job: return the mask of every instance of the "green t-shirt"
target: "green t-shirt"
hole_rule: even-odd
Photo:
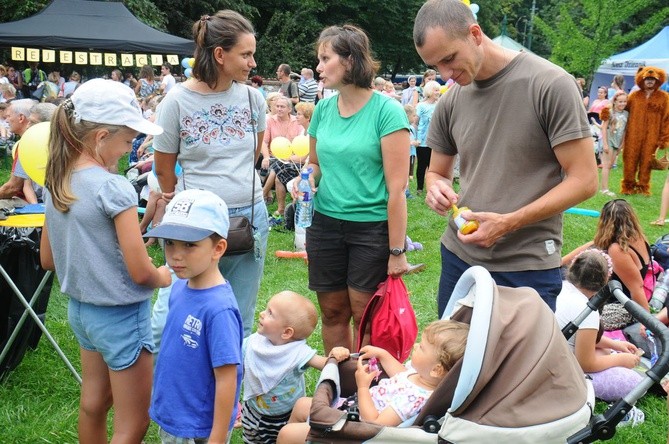
[[[338,95],[319,101],[311,120],[308,133],[317,140],[316,151],[322,175],[314,201],[316,211],[331,217],[343,220],[363,222],[387,221],[387,210],[388,192],[386,187],[381,150],[381,138],[399,130],[409,130],[408,119],[400,103],[394,99],[375,92],[366,104],[356,113],[349,117],[341,117],[338,110]]]

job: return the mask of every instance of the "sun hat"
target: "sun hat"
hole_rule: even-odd
[[[229,227],[228,209],[226,203],[218,196],[210,191],[193,189],[178,192],[166,207],[166,212],[160,224],[145,234],[144,238],[156,238],[176,240],[186,242],[195,242],[206,238],[215,233],[227,239]]]
[[[92,79],[80,85],[71,96],[72,103],[74,108],[73,115],[77,123],[82,120],[95,123],[124,126],[148,135],[159,135],[164,131],[161,127],[147,120],[143,117],[141,109],[133,91],[123,83],[104,79]]]

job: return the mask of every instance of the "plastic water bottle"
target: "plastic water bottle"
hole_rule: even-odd
[[[311,226],[313,214],[313,203],[311,186],[309,182],[310,171],[304,169],[301,173],[301,178],[298,184],[298,199],[296,204],[295,221],[296,231],[298,227],[300,228],[306,228]]]
[[[663,307],[669,291],[669,273],[664,272],[660,275],[654,288],[649,304],[653,312],[659,312]]]

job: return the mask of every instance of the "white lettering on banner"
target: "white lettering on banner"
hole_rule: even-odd
[[[137,67],[141,67],[148,64],[148,58],[146,54],[135,54],[135,58],[136,64]]]
[[[54,50],[42,50],[42,61],[46,63],[53,63],[56,61],[55,52]]]
[[[116,54],[110,53],[105,53],[104,56],[105,60],[104,64],[106,65],[104,66],[117,66],[117,58]]]
[[[80,65],[84,65],[88,64],[88,53],[84,52],[75,52],[75,64]]]
[[[638,61],[626,60],[628,61],[618,62],[613,61],[611,64],[613,68],[637,68],[646,66],[646,62],[644,61]]]
[[[11,50],[12,56],[12,60],[21,61],[25,61],[25,50],[24,48],[12,47]]]
[[[89,56],[91,65],[102,65],[102,54],[100,53],[90,53]]]
[[[122,54],[121,57],[121,65],[125,67],[126,66],[133,66],[134,64],[134,56],[131,54]]]
[[[161,55],[163,54],[135,54],[121,53],[120,55],[113,53],[87,52],[80,51],[58,50],[58,60],[60,64],[95,65],[118,66],[120,57],[120,65],[124,67],[131,66],[136,66],[140,67],[147,64],[158,66],[162,65],[164,61],[174,66],[180,65],[179,56],[175,54]],[[19,61],[53,63],[57,62],[56,50],[48,49],[24,48],[20,47],[11,47],[11,59],[14,61]]]
[[[26,58],[28,62],[39,62],[40,60],[40,50],[38,49],[27,48],[26,53]]]
[[[72,51],[60,51],[59,58],[60,56],[60,63],[67,64],[72,64],[73,62],[73,55]]]

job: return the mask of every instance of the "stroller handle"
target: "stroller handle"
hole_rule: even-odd
[[[662,352],[657,361],[646,373],[654,382],[659,383],[662,378],[669,370],[669,329],[656,318],[638,304],[627,297],[622,290],[622,285],[617,280],[611,280],[608,285],[611,293],[624,307],[629,313],[649,330],[652,332],[655,337],[659,339],[662,345]]]
[[[587,426],[569,437],[566,443],[573,444],[585,444],[600,440],[609,440],[615,435],[617,425],[630,410],[635,403],[641,398],[654,383],[659,383],[669,370],[669,329],[656,318],[634,301],[627,297],[623,291],[620,282],[613,280],[607,285],[610,292],[624,307],[632,316],[647,328],[662,343],[662,352],[657,361],[646,373],[646,377],[628,394],[623,398],[619,400],[601,414],[593,416]]]
[[[567,323],[561,330],[566,339],[570,339],[576,332],[581,323],[593,312],[599,310],[611,296],[611,292],[608,286],[604,286],[592,297],[587,302],[587,308],[582,311],[575,319]]]

